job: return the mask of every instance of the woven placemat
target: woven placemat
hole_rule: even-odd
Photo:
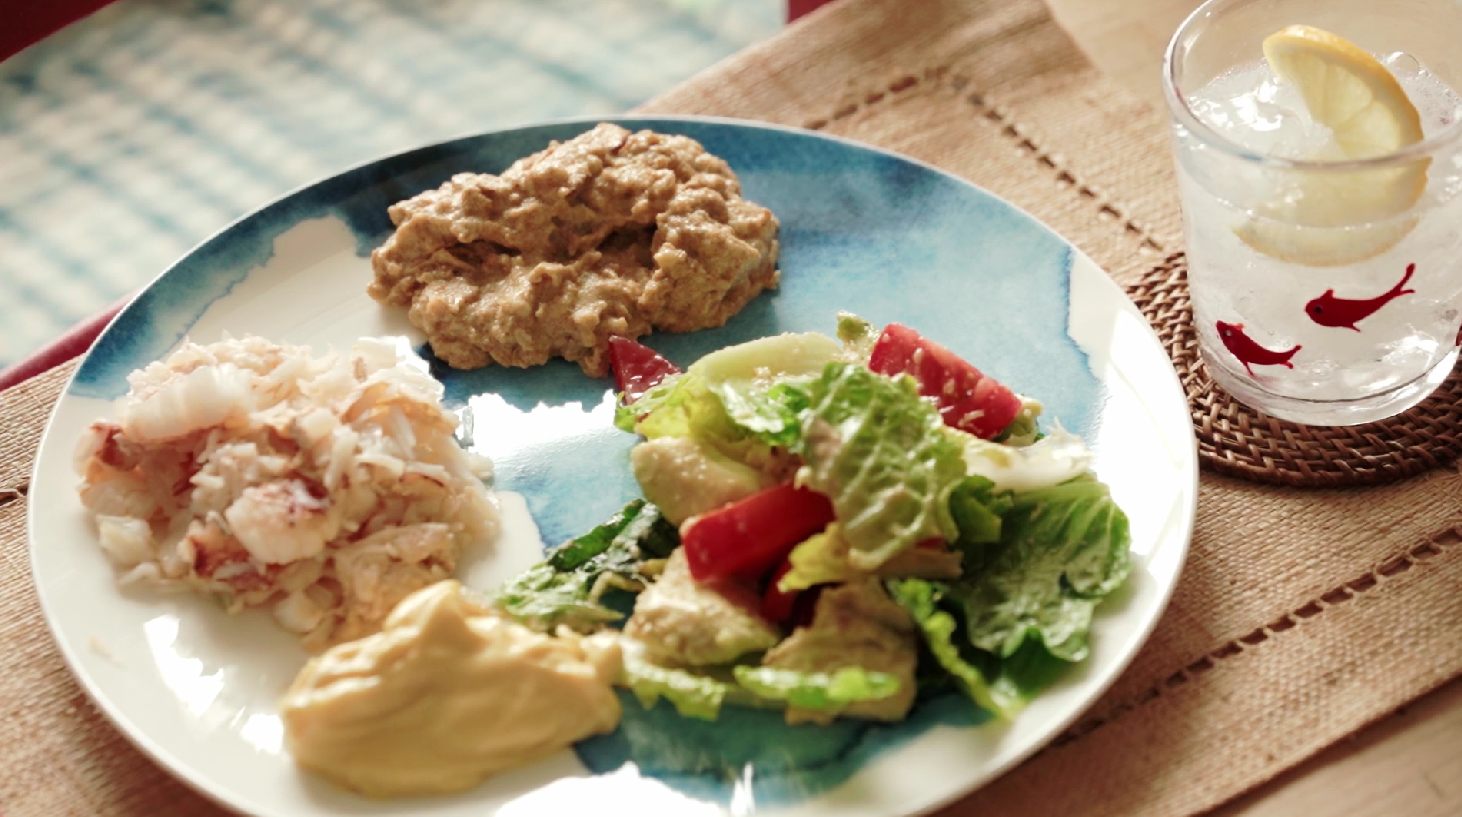
[[[1409,411],[1383,421],[1348,427],[1313,427],[1280,420],[1242,404],[1213,382],[1200,358],[1187,284],[1185,255],[1176,252],[1146,273],[1128,293],[1153,326],[1174,364],[1189,400],[1202,464],[1219,473],[1265,483],[1302,487],[1336,487],[1387,483],[1450,464],[1462,453],[1462,367],[1457,368],[1435,393]]]

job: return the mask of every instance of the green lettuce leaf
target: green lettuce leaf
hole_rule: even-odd
[[[642,434],[649,438],[664,436],[692,436],[692,428],[722,423],[725,413],[717,398],[707,387],[704,378],[692,372],[686,372],[666,379],[649,390],[633,403],[626,405],[620,404],[616,410],[615,425],[622,430]]]
[[[616,427],[652,438],[660,436],[696,437],[700,440],[740,445],[748,436],[765,445],[788,447],[800,434],[798,416],[808,400],[802,385],[816,378],[825,363],[843,353],[836,340],[816,333],[785,333],[730,346],[705,355],[681,375],[668,379],[650,390],[631,405],[621,405],[616,412]]]
[[[873,347],[880,334],[869,321],[849,312],[841,311],[837,315],[837,335],[848,355],[865,362],[869,359]]]
[[[801,411],[808,406],[807,393],[794,381],[771,384],[758,380],[716,382],[709,385],[709,390],[718,397],[729,421],[740,429],[769,445],[789,447],[801,436],[801,430],[798,418]]]
[[[849,564],[846,546],[839,544],[839,524],[833,521],[824,531],[814,534],[793,548],[787,557],[791,567],[778,582],[779,589],[786,592],[806,589],[818,584],[846,581],[860,574]]]
[[[992,682],[982,670],[963,658],[953,636],[959,624],[951,613],[938,606],[946,588],[944,584],[918,579],[892,579],[885,582],[892,598],[906,610],[918,625],[932,656],[959,684],[978,706],[1002,718],[1010,718],[1022,708],[1026,698],[1008,684],[1002,684],[997,674]]]
[[[1047,688],[1069,669],[1070,663],[1051,654],[1038,640],[1028,638],[1015,653],[998,661],[998,677],[991,687],[999,692],[1028,702]]]
[[[594,592],[594,581],[574,572],[560,572],[547,563],[538,563],[525,571],[492,595],[492,603],[518,622],[542,631],[548,631],[561,624],[580,629],[592,629],[595,625],[615,621],[623,617],[620,613],[602,604]]]
[[[679,545],[678,532],[664,520],[657,507],[643,500],[632,500],[610,520],[550,551],[546,562],[558,571],[572,571],[582,569],[627,571],[636,567],[644,558],[665,558]]]
[[[901,681],[892,674],[853,667],[840,668],[832,672],[805,672],[767,667],[736,666],[732,672],[741,686],[760,698],[783,701],[789,706],[822,712],[839,712],[850,704],[866,701],[880,700],[899,693]]]
[[[884,698],[899,692],[899,680],[890,674],[854,668],[843,668],[831,673],[806,672],[742,665],[731,667],[731,680],[651,663],[627,650],[618,684],[629,689],[646,709],[663,697],[684,717],[715,721],[725,704],[766,708],[796,707],[813,711],[837,713],[853,703]]]
[[[551,550],[544,561],[531,567],[492,594],[493,603],[517,621],[544,631],[561,624],[584,630],[623,617],[620,613],[600,603],[601,595],[611,587],[636,590],[643,586],[644,578],[639,571],[645,560],[664,558],[680,544],[677,530],[661,515],[657,507],[643,500],[633,500],[607,522]]]
[[[1038,423],[1038,417],[1043,411],[1043,405],[1035,399],[1021,395],[1021,409],[1013,421],[996,437],[995,442],[1012,447],[1022,447],[1031,445],[1043,438]]]
[[[790,568],[778,582],[778,588],[785,592],[807,589],[815,585],[847,582],[866,577],[869,572],[855,567],[851,562],[848,546],[841,536],[841,526],[835,521],[823,531],[813,535],[793,548],[788,557]],[[961,574],[962,554],[957,551],[929,548],[913,547],[897,553],[872,572],[879,576],[945,579],[957,577]]]
[[[964,568],[969,572],[977,570],[983,562],[984,546],[998,542],[1001,537],[1002,524],[1001,516],[1013,505],[1009,493],[997,491],[992,480],[979,476],[969,476],[960,481],[950,493],[949,508],[958,530],[955,546],[965,552]]]
[[[986,551],[984,564],[950,587],[949,596],[962,609],[970,643],[1003,658],[1015,655],[1028,639],[1039,641],[1054,657],[1073,662],[1085,659],[1088,651],[1087,639],[1094,607],[1101,598],[1120,586],[1132,569],[1129,556],[1130,536],[1127,517],[1111,498],[1108,487],[1089,474],[1058,485],[1012,494],[1012,506],[1003,516],[1000,542]]]
[[[960,445],[947,434],[935,408],[920,398],[911,378],[890,379],[853,363],[831,363],[811,386],[809,406],[801,414],[803,436],[792,449],[806,460],[797,478],[832,499],[854,567],[870,571],[917,542],[929,538],[952,539],[958,532],[948,506],[949,493],[966,472]]]
[[[678,437],[695,439],[706,449],[760,471],[774,461],[773,447],[788,448],[801,434],[798,415],[807,403],[806,392],[793,382],[773,383],[757,380],[711,382],[693,369],[669,383],[654,387],[631,406],[620,406],[616,412],[615,426],[648,438]]]
[[[679,669],[662,667],[648,662],[626,651],[619,683],[630,690],[645,708],[649,708],[662,697],[673,705],[679,714],[686,717],[712,721],[717,720],[722,705],[732,692],[732,685],[717,679]]]

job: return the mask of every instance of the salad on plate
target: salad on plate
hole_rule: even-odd
[[[793,332],[742,343],[706,355],[683,372],[637,341],[615,338],[610,352],[620,398],[615,425],[642,437],[629,456],[643,495],[601,526],[550,551],[544,560],[494,592],[492,603],[517,622],[542,631],[621,629],[624,665],[618,680],[647,706],[663,697],[683,716],[714,720],[726,705],[783,708],[788,723],[828,723],[841,716],[894,722],[905,718],[921,690],[956,687],[997,718],[1010,718],[1072,663],[1085,659],[1093,611],[1130,573],[1128,519],[1090,468],[1091,454],[1079,438],[1058,428],[1042,433],[1039,402],[1016,394],[912,328],[893,323],[881,330],[846,312],[838,317],[838,336]]]

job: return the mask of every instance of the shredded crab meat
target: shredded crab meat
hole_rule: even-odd
[[[207,345],[187,344],[163,360],[131,373],[129,393],[117,405],[117,420],[94,423],[77,443],[75,461],[82,503],[95,519],[102,548],[121,571],[120,581],[217,594],[231,612],[261,606],[313,650],[375,632],[394,605],[411,592],[452,575],[464,550],[491,542],[498,530],[498,508],[482,481],[492,465],[456,444],[456,418],[441,407],[442,388],[417,361],[384,340],[362,340],[348,353],[313,357],[308,349],[247,337]]]

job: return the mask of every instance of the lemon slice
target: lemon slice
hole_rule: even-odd
[[[1422,140],[1423,134],[1419,113],[1395,77],[1369,53],[1333,33],[1301,24],[1288,27],[1266,38],[1262,47],[1267,63],[1281,79],[1293,83],[1301,94],[1312,119],[1331,129],[1336,143],[1345,158],[1358,159],[1384,155]]]
[[[1358,263],[1378,255],[1392,248],[1414,228],[1417,220],[1413,215],[1380,224],[1349,228],[1326,228],[1308,227],[1255,218],[1247,220],[1234,229],[1235,234],[1251,248],[1282,261],[1312,267],[1332,267]]]
[[[1257,251],[1293,263],[1328,267],[1360,261],[1390,249],[1415,227],[1416,218],[1398,218],[1416,204],[1425,190],[1429,160],[1424,158],[1398,166],[1352,171],[1273,171],[1277,182],[1267,201],[1258,207],[1260,215],[1234,229],[1242,240]],[[1297,88],[1312,119],[1330,129],[1333,149],[1324,153],[1324,158],[1350,160],[1384,156],[1421,141],[1423,132],[1419,113],[1396,78],[1369,53],[1331,32],[1296,24],[1271,35],[1263,43],[1264,58],[1279,77]]]

